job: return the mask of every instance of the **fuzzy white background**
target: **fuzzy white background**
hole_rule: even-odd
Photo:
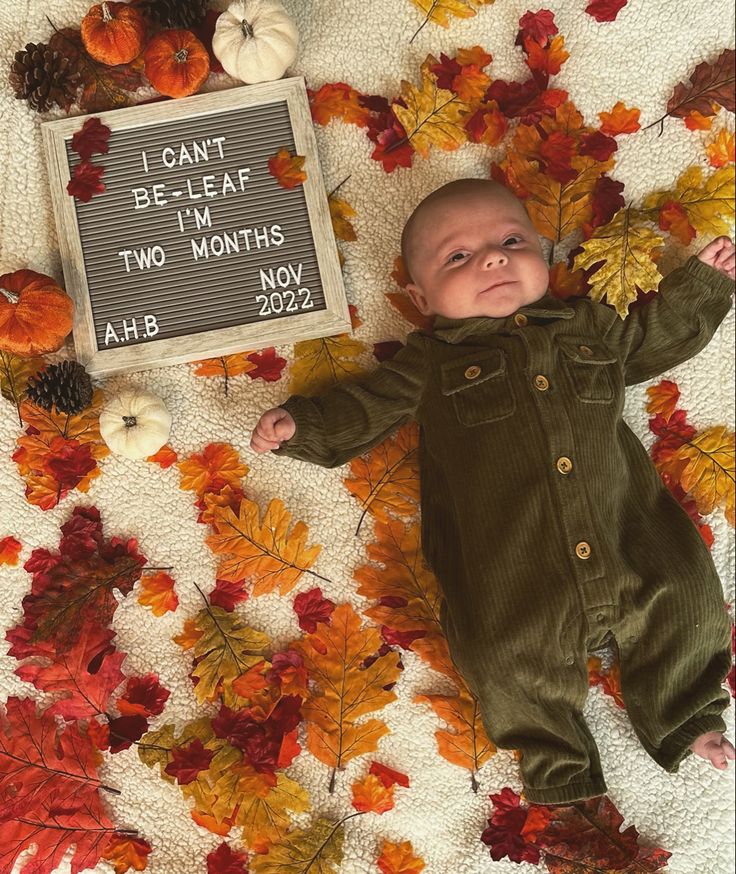
[[[289,73],[304,76],[310,89],[342,80],[366,94],[396,95],[402,78],[416,83],[424,56],[479,44],[492,54],[491,76],[519,81],[528,78],[520,50],[513,45],[522,14],[549,7],[571,55],[551,84],[566,90],[590,126],[619,100],[641,109],[642,128],[661,116],[674,86],[734,43],[732,1],[630,0],[614,23],[600,24],[583,12],[587,0],[553,0],[541,7],[514,0],[499,0],[468,20],[453,20],[447,31],[429,23],[409,45],[423,16],[406,0],[284,0],[300,32],[300,53]],[[191,493],[179,490],[178,471],[109,455],[86,497],[75,492],[49,513],[25,502],[23,483],[11,458],[19,428],[12,405],[0,400],[0,538],[12,534],[24,543],[19,567],[2,569],[0,588],[0,696],[45,697],[12,674],[18,663],[7,655],[4,631],[18,622],[31,578],[21,567],[34,547],[57,547],[60,527],[75,506],[93,503],[100,509],[106,535],[134,536],[151,564],[173,566],[181,605],[176,612],[157,619],[130,595],[115,614],[116,643],[128,656],[123,668],[132,675],[155,670],[172,694],[164,712],[153,724],[184,723],[200,713],[187,676],[191,660],[170,639],[201,606],[194,582],[207,591],[214,583],[215,560],[204,542],[206,527],[198,524]],[[396,808],[380,817],[367,815],[347,823],[342,871],[352,874],[374,873],[383,838],[409,841],[426,862],[425,874],[471,874],[533,871],[535,866],[492,860],[479,839],[492,806],[487,796],[505,786],[521,789],[512,754],[502,750],[479,772],[480,791],[472,795],[468,774],[439,757],[434,737],[439,721],[427,707],[411,703],[416,692],[452,692],[446,681],[407,652],[396,700],[378,715],[391,727],[374,758],[409,775],[412,787],[396,791]],[[109,394],[131,384],[160,394],[174,416],[170,442],[182,458],[213,441],[230,441],[250,468],[244,487],[263,507],[274,496],[310,528],[310,541],[324,544],[315,570],[333,581],[322,588],[326,596],[365,609],[367,602],[355,593],[352,570],[364,562],[371,525],[354,538],[358,507],[343,485],[344,469],[325,470],[248,450],[249,433],[262,410],[285,399],[289,374],[274,384],[242,377],[231,380],[227,399],[219,379],[195,378],[188,364],[95,381]],[[463,175],[487,176],[491,159],[501,160],[504,151],[471,144],[451,154],[433,150],[429,158],[389,174],[368,157],[372,146],[359,128],[336,122],[315,131],[327,191],[350,175],[340,194],[357,209],[355,242],[342,244],[346,292],[364,320],[356,335],[370,350],[372,342],[403,337],[410,327],[385,302],[402,225],[418,199],[440,184]],[[670,850],[672,874],[730,874],[734,867],[734,767],[725,775],[690,756],[676,776],[661,771],[638,744],[626,714],[597,688],[591,690],[585,712],[599,745],[610,797],[647,843]],[[61,112],[41,117],[14,97],[5,77],[14,52],[29,42],[46,41],[52,33],[45,14],[58,26],[77,26],[90,4],[87,0],[2,0],[0,7],[0,273],[26,267],[62,278],[39,126]],[[221,839],[194,825],[180,791],[140,762],[134,748],[105,759],[103,782],[120,788],[121,796],[108,798],[116,825],[137,829],[153,846],[148,868],[154,874],[206,871],[205,856]],[[688,131],[680,120],[668,119],[659,138],[656,128],[619,138],[612,177],[624,183],[626,200],[637,204],[649,191],[670,186],[693,163],[707,168],[704,147],[712,133]],[[734,428],[734,310],[700,356],[665,375],[679,383],[690,421],[700,429],[720,422]],[[339,818],[350,812],[350,783],[366,771],[366,758],[353,759],[328,795],[329,769],[303,751],[287,774],[308,788],[314,815]],[[250,624],[270,634],[277,648],[300,634],[291,607],[293,596],[312,587],[313,580],[305,575],[289,598],[270,595],[251,600],[239,608]],[[729,601],[734,602],[734,538],[719,512],[710,521],[715,533],[714,557]],[[645,385],[630,390],[625,417],[648,447]],[[687,251],[673,244],[660,264],[664,273],[708,242],[700,240]],[[733,115],[722,111],[715,124],[733,129]],[[222,74],[207,89],[235,84]],[[290,346],[276,351],[291,361]],[[728,716],[733,738],[733,707]]]

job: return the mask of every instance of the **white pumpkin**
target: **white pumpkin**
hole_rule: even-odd
[[[246,83],[255,83],[280,79],[297,55],[298,32],[294,23],[279,0],[236,0],[218,17],[212,41],[213,52],[229,75]]]
[[[161,399],[152,393],[138,390],[125,390],[105,404],[100,414],[99,424],[101,436],[113,453],[130,458],[145,458],[157,452],[168,440],[171,424],[171,415]]]

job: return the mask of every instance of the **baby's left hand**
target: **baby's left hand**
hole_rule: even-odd
[[[720,236],[707,245],[703,250],[696,255],[698,259],[726,275],[732,279],[736,279],[736,250],[731,239],[726,236]]]

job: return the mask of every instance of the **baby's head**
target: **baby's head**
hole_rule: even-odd
[[[477,316],[504,317],[541,298],[548,288],[549,272],[538,237],[521,201],[506,188],[493,180],[475,179],[460,179],[447,184],[434,191],[417,206],[404,227],[401,243],[403,261],[411,280],[406,288],[418,309],[425,315],[435,314],[457,319]]]

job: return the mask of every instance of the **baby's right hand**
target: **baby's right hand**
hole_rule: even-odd
[[[261,453],[278,448],[282,442],[289,439],[294,435],[296,427],[293,417],[284,408],[273,408],[262,414],[251,436],[250,446],[254,451]]]

